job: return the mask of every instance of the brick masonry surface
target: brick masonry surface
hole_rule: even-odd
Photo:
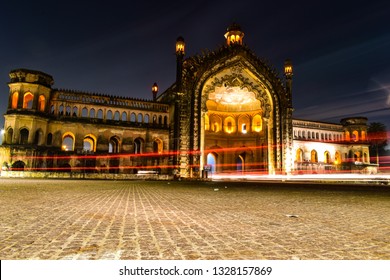
[[[308,184],[304,185],[275,183],[221,182],[136,181],[0,179],[0,259],[7,259],[206,259],[364,259],[390,259],[390,187],[343,187]]]

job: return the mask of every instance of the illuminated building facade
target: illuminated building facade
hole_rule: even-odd
[[[51,76],[42,72],[22,69],[11,71],[10,75],[8,108],[5,117],[5,133],[0,155],[4,168],[36,170],[112,173],[132,173],[148,170],[169,174],[175,169],[179,170],[181,176],[198,178],[205,176],[206,172],[226,173],[249,172],[265,174],[285,174],[305,172],[324,172],[328,170],[339,170],[342,163],[348,162],[370,164],[366,135],[367,127],[367,118],[346,118],[339,124],[326,123],[292,119],[292,82],[293,70],[291,61],[286,60],[284,67],[284,77],[280,78],[274,69],[258,58],[243,42],[244,33],[238,25],[232,24],[225,33],[226,45],[208,53],[185,58],[185,43],[182,37],[178,38],[176,44],[177,74],[175,83],[158,96],[157,83],[152,86],[153,100],[142,100],[51,88],[54,82]]]

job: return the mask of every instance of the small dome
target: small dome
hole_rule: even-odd
[[[236,23],[234,23],[230,25],[227,29],[228,33],[230,31],[242,31],[240,25]]]

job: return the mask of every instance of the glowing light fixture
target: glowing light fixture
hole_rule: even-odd
[[[242,45],[242,40],[244,36],[244,34],[241,30],[241,28],[238,24],[234,23],[232,25],[228,27],[227,31],[224,36],[225,36],[227,45],[231,45],[236,44]]]
[[[158,90],[158,86],[156,82],[155,82],[152,87],[153,100],[155,101],[157,96]]]
[[[284,72],[286,77],[291,78],[293,74],[293,68],[291,60],[287,59],[284,64]]]
[[[176,43],[176,54],[180,55],[184,55],[185,53],[185,43],[183,37],[182,38],[181,36],[177,38]]]

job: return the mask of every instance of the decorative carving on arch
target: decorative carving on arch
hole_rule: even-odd
[[[206,103],[209,98],[210,93],[215,92],[217,88],[226,87],[237,87],[244,91],[251,92],[255,93],[255,98],[260,101],[261,107],[262,112],[264,112],[264,117],[270,117],[270,113],[272,108],[269,98],[265,90],[265,87],[259,84],[253,82],[242,74],[237,74],[242,72],[242,69],[240,65],[235,65],[232,69],[233,74],[228,74],[221,77],[216,77],[212,78],[212,82],[204,87],[202,92],[203,96],[201,106],[202,111],[207,111]]]

